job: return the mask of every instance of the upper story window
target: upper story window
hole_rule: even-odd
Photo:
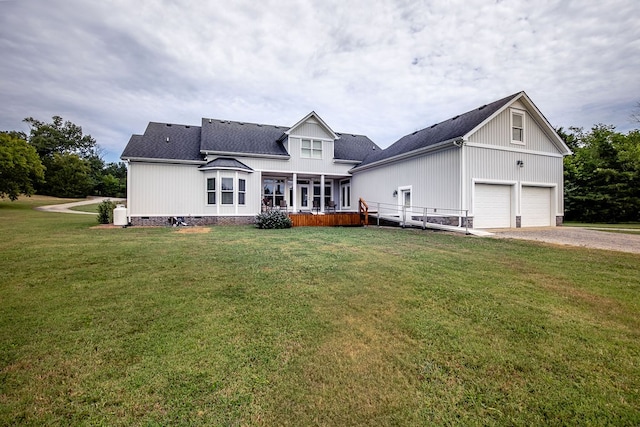
[[[525,121],[525,113],[521,111],[511,110],[511,142],[515,144],[525,144],[525,135],[524,131]]]
[[[306,158],[322,159],[322,141],[318,140],[302,139],[301,142],[301,157]]]

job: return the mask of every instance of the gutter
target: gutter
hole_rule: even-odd
[[[239,152],[225,152],[217,151],[201,150],[201,153],[207,155],[225,156],[230,157],[248,157],[265,158],[274,159],[287,160],[292,157],[289,155],[281,155],[267,154]]]
[[[351,173],[381,166],[387,163],[391,163],[417,156],[444,148],[448,145],[452,145],[457,147],[461,147],[463,142],[463,137],[457,137],[447,140],[422,148],[387,158],[379,160],[369,164],[354,167],[350,171]]]
[[[133,157],[120,157],[120,159],[124,161],[135,162],[142,162],[159,163],[182,164],[202,165],[207,163],[206,161],[194,160],[185,160],[173,159],[155,158]]]

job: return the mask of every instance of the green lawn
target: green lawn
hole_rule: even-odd
[[[75,206],[70,208],[70,210],[85,212],[89,212],[98,214],[98,209],[99,203],[95,203],[97,204],[92,204]]]
[[[211,227],[206,234],[192,228],[94,228],[95,217],[33,211],[33,205],[55,203],[51,199],[35,198],[17,202],[0,202],[0,425],[376,425],[639,425],[640,413],[640,255],[555,246],[512,240],[488,239],[414,230],[366,228],[298,228],[274,231],[243,227]]]

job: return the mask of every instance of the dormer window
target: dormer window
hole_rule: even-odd
[[[302,139],[301,142],[301,157],[304,158],[322,159],[322,141],[318,140]]]
[[[512,137],[511,142],[515,144],[525,145],[525,135],[524,131],[525,121],[525,115],[523,111],[515,110],[511,110],[511,121]]]

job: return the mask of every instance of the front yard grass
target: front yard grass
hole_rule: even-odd
[[[56,203],[51,198],[0,202],[0,425],[480,425],[639,425],[640,417],[640,255],[557,246],[515,240],[487,239],[416,230],[365,228],[296,228],[285,230],[259,230],[252,227],[212,227],[210,233],[181,233],[175,228],[97,229],[94,217],[33,211],[33,205]]]

